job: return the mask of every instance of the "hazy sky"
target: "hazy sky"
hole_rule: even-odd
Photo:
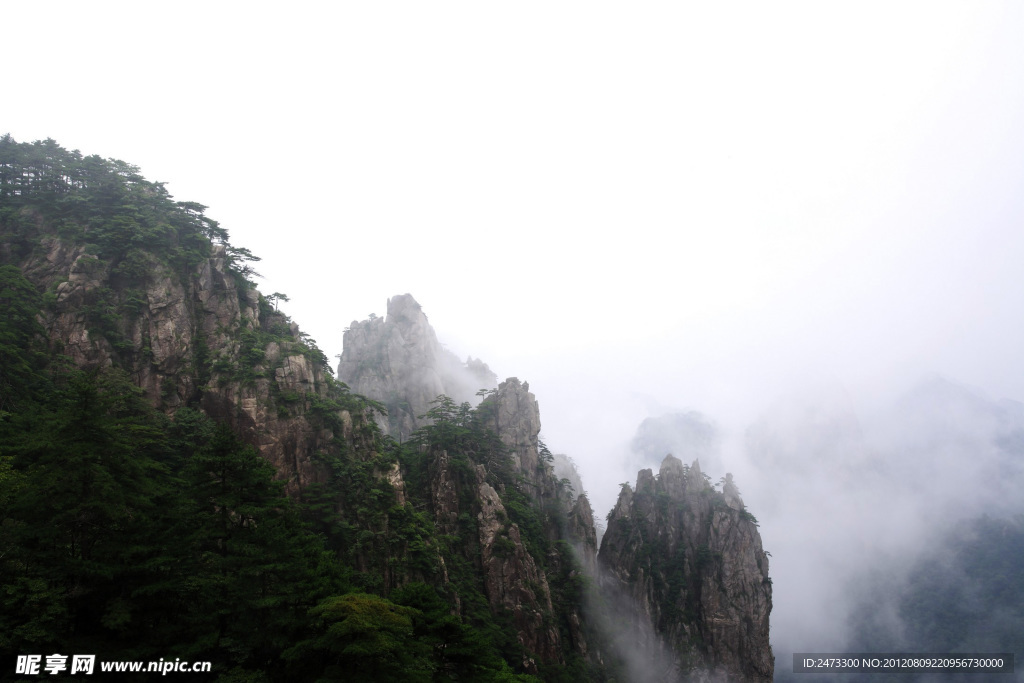
[[[499,375],[526,378],[540,400],[548,443],[585,461],[589,452],[626,442],[643,416],[671,408],[696,408],[717,416],[751,416],[774,398],[805,382],[839,381],[861,402],[934,371],[999,394],[1024,400],[1024,225],[1024,6],[1019,3],[514,3],[300,3],[294,4],[13,3],[4,8],[6,68],[0,129],[25,142],[50,136],[66,147],[132,162],[151,180],[165,181],[175,198],[205,203],[238,244],[263,257],[261,290],[289,294],[285,308],[331,357],[341,352],[342,330],[351,320],[384,313],[388,296],[411,291],[453,351],[485,358]]]
[[[643,418],[672,409],[700,409],[737,433],[777,398],[823,381],[844,388],[857,410],[869,410],[932,371],[1000,396],[1024,400],[1024,3],[793,3],[199,3],[21,2],[5,4],[0,129],[22,142],[51,137],[67,148],[129,161],[180,199],[204,203],[236,243],[262,256],[260,290],[290,295],[284,308],[333,358],[350,321],[384,313],[388,296],[412,292],[452,351],[484,358],[499,376],[526,379],[539,398],[546,442],[580,462],[599,517],[608,512],[623,476],[612,467]],[[812,566],[785,555],[780,529],[761,529],[779,555],[774,629],[807,620],[784,590],[805,580],[791,568]],[[777,519],[822,518],[821,508],[804,501]],[[763,485],[739,480],[753,509]]]

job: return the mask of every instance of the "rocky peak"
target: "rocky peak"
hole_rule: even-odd
[[[701,492],[709,487],[707,482],[700,467],[699,460],[695,460],[691,466],[685,480],[685,487],[686,493],[692,494]],[[669,460],[666,457],[666,462]]]
[[[424,338],[431,338],[436,344],[436,336],[428,322],[427,317],[423,312],[420,304],[414,299],[412,295],[407,293],[389,298],[387,304],[387,322],[394,324],[402,324],[409,335],[410,340],[415,341],[415,332],[421,332]]]
[[[511,377],[502,382],[495,393],[487,398],[482,406],[495,432],[509,449],[516,467],[530,483],[537,487],[541,485],[541,480],[546,478],[550,468],[542,467],[539,451],[539,435],[541,428],[539,405],[534,395],[529,390],[529,382],[522,382],[517,378]]]
[[[635,680],[650,680],[651,667],[672,672],[655,680],[771,681],[775,663],[768,640],[771,591],[767,560],[753,517],[737,504],[738,492],[729,476],[730,496],[711,488],[696,460],[688,469],[674,455],[665,457],[656,479],[648,468],[638,473],[635,491],[625,484],[609,520],[598,557],[602,586],[612,597],[623,619],[631,621],[632,640],[624,647],[638,656],[626,660],[646,662],[630,673]]]
[[[695,461],[688,474],[681,460],[669,454],[662,462],[658,478],[659,490],[679,499],[688,488],[691,482],[698,481],[702,487],[705,483],[699,467],[699,462]]]
[[[592,577],[597,576],[597,561],[598,541],[594,521],[593,511],[587,495],[581,494],[577,498],[569,512],[568,519],[568,535],[580,560],[585,573]]]
[[[482,361],[470,358],[464,363],[441,345],[420,304],[409,294],[395,295],[388,300],[386,318],[372,317],[361,322],[353,321],[344,333],[343,351],[336,375],[354,391],[385,404],[389,414],[379,419],[381,430],[402,441],[425,422],[418,417],[425,414],[439,395],[447,395],[457,403],[467,402],[474,404],[480,400],[475,394],[481,389],[490,389],[496,386],[497,378]]]
[[[723,494],[727,505],[731,508],[742,511],[745,507],[737,487],[734,482],[732,473],[727,473],[725,481],[723,485]]]

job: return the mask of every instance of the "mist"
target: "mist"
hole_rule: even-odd
[[[789,672],[788,652],[840,650],[855,641],[871,585],[899,596],[902,584],[958,523],[984,514],[1008,519],[1021,510],[1024,349],[1024,133],[1024,6],[1017,4],[787,5],[596,7],[577,3],[488,8],[462,3],[373,7],[303,5],[293,10],[195,6],[61,5],[59,13],[26,2],[6,9],[11,27],[46,26],[53,49],[39,50],[37,31],[17,30],[5,38],[9,54],[33,55],[30,67],[9,70],[1,131],[20,141],[52,138],[68,149],[126,160],[182,200],[203,203],[237,243],[259,256],[260,291],[288,294],[281,307],[332,358],[341,355],[345,325],[385,311],[387,297],[409,292],[422,304],[443,345],[460,359],[481,358],[498,376],[526,380],[539,400],[545,443],[575,461],[598,518],[612,509],[620,482],[633,482],[646,456],[633,445],[643,421],[697,413],[711,425],[707,444],[675,456],[700,462],[714,482],[731,472],[773,558],[772,638],[780,680]],[[891,605],[876,614],[899,631],[899,609]],[[658,445],[685,451],[692,440],[667,436]],[[88,69],[88,79],[68,75],[70,59]]]
[[[843,383],[835,375],[814,381],[807,372],[759,388],[756,373],[744,392],[694,372],[705,384],[672,386],[632,365],[636,386],[612,373],[627,366],[627,359],[609,356],[604,373],[585,373],[586,360],[565,359],[556,365],[532,364],[533,374],[506,371],[507,360],[484,358],[502,378],[515,375],[529,382],[540,403],[543,439],[560,458],[570,457],[581,478],[572,485],[591,500],[598,528],[614,505],[621,483],[634,483],[639,469],[655,467],[668,452],[688,463],[698,460],[714,482],[732,473],[749,511],[757,517],[765,549],[771,552],[774,608],[770,619],[777,679],[789,681],[793,652],[895,651],[911,642],[902,635],[914,625],[905,623],[900,604],[941,566],[965,596],[983,588],[948,562],[956,532],[985,515],[998,522],[1024,513],[1024,403],[991,394],[935,372],[912,377],[896,372],[887,383]],[[1006,615],[992,613],[992,622],[1013,625],[1018,617],[1011,608]],[[985,650],[984,637],[947,645]],[[437,337],[451,348],[442,327]],[[722,376],[738,383],[735,371]]]

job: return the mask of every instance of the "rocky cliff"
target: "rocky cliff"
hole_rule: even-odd
[[[325,477],[314,456],[359,437],[366,407],[335,382],[322,352],[252,284],[250,262],[258,260],[245,249],[232,248],[223,229],[203,215],[200,204],[173,202],[161,185],[147,182],[126,164],[79,157],[51,145],[47,166],[18,172],[18,145],[7,138],[5,165],[11,179],[0,192],[3,202],[0,263],[15,265],[44,296],[46,306],[40,317],[53,348],[81,368],[115,366],[126,370],[152,403],[171,416],[181,406],[199,407],[218,420],[226,421],[273,464],[291,493]],[[40,185],[19,184],[28,176]]]
[[[714,490],[696,461],[688,467],[672,455],[666,456],[656,477],[650,469],[639,471],[635,489],[625,484],[610,516],[598,558],[604,587],[631,626],[619,635],[622,646],[638,655],[631,660],[633,674],[639,680],[663,681],[690,680],[739,681],[771,681],[775,663],[769,643],[769,615],[773,600],[767,560],[753,516],[743,508],[737,488],[729,476],[725,493]]]
[[[442,644],[423,656],[436,675],[513,669],[551,681],[610,680],[623,678],[603,607],[612,600],[615,620],[637,628],[625,637],[634,653],[668,656],[671,671],[743,676],[752,681],[772,673],[766,633],[771,588],[760,540],[731,480],[724,495],[709,490],[699,472],[667,459],[657,482],[649,470],[641,473],[636,492],[624,488],[598,556],[592,508],[572,467],[555,472],[555,458],[540,440],[540,407],[528,384],[512,377],[500,384],[482,361],[461,362],[441,346],[423,311],[409,294],[390,299],[387,317],[352,323],[346,334],[338,381],[333,378],[322,351],[252,283],[254,255],[230,244],[224,231],[196,203],[174,202],[160,184],[146,182],[130,165],[66,152],[51,142],[17,146],[8,136],[0,140],[0,266],[14,266],[43,308],[38,316],[53,357],[80,368],[114,367],[126,372],[163,419],[201,412],[230,427],[269,462],[319,542],[329,549],[334,596],[320,605],[323,609],[369,607],[429,620],[394,632],[403,639],[442,638]],[[611,599],[595,593],[600,564]],[[194,455],[186,450],[177,455],[185,467]],[[378,614],[380,628],[392,619]]]
[[[431,395],[446,388],[437,369],[437,338],[419,307],[409,296],[390,299],[388,321],[377,319],[353,325],[347,334],[340,374],[374,398],[400,410],[391,428],[401,434],[415,426],[407,405],[418,402],[423,415],[431,405],[437,420],[426,429],[448,447],[434,450],[429,469],[432,515],[439,529],[450,534],[464,533],[467,515],[477,523],[473,553],[479,553],[483,592],[493,614],[507,614],[525,651],[524,670],[537,671],[538,665],[563,665],[568,651],[593,663],[623,659],[630,681],[713,680],[767,681],[772,679],[773,659],[767,637],[771,595],[767,555],[763,552],[754,517],[747,512],[730,474],[721,493],[712,488],[696,462],[691,468],[669,455],[656,478],[651,470],[641,470],[635,490],[624,487],[598,554],[593,512],[586,496],[568,484],[579,476],[558,476],[555,458],[540,440],[540,407],[528,383],[509,377],[473,411],[434,401]],[[566,601],[566,583],[600,575],[602,596]],[[501,444],[492,452],[459,439],[459,434],[483,428]],[[561,458],[559,475],[574,475],[569,459]],[[512,456],[506,465],[493,457],[498,452]],[[460,458],[473,451],[470,468]]]
[[[426,438],[429,464],[426,475],[431,515],[440,532],[461,538],[460,552],[479,563],[480,592],[493,615],[510,621],[523,652],[523,669],[536,674],[546,666],[566,667],[574,659],[601,668],[600,638],[583,614],[583,576],[596,570],[596,541],[592,512],[585,495],[575,495],[553,469],[554,459],[540,440],[540,408],[527,383],[511,377],[490,391],[475,410],[468,408],[478,389],[494,386],[493,375],[480,360],[462,364],[442,348],[423,311],[409,294],[389,299],[387,320],[376,318],[352,324],[346,333],[338,376],[358,391],[386,405],[389,415],[385,426],[393,437],[409,441],[414,448]],[[472,601],[470,585],[448,586],[459,606]],[[418,479],[414,468],[406,468],[406,477]],[[434,419],[420,419],[430,410]]]
[[[387,318],[373,317],[362,322],[353,321],[344,333],[342,354],[337,371],[338,379],[345,383],[355,392],[382,402],[387,407],[387,415],[378,419],[382,430],[400,441],[408,438],[424,421],[419,417],[425,414],[439,395],[447,395],[457,402],[478,403],[480,389],[493,389],[497,384],[497,378],[483,362],[472,358],[463,363],[452,353],[443,348],[421,307],[410,294],[395,295],[387,301]]]

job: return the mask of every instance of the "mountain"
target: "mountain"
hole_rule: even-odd
[[[272,464],[293,493],[309,483],[322,482],[326,473],[314,460],[317,452],[337,450],[334,438],[353,439],[366,407],[335,381],[322,351],[254,287],[252,263],[259,260],[246,250],[229,244],[227,231],[205,216],[201,204],[174,201],[160,184],[148,182],[130,165],[65,151],[52,141],[29,145],[16,143],[8,136],[0,140],[1,262],[17,267],[43,297],[45,305],[39,315],[51,348],[80,368],[122,368],[152,404],[170,415],[183,406],[196,407],[215,419],[226,422]]]
[[[213,668],[203,681],[374,680],[574,681],[647,680],[630,662],[616,620],[620,594],[669,602],[652,625],[669,652],[695,653],[698,670],[757,681],[763,656],[716,626],[723,608],[731,620],[743,606],[734,595],[724,608],[711,591],[663,596],[632,584],[633,560],[648,568],[682,562],[685,584],[716,586],[708,573],[745,565],[760,542],[735,492],[721,508],[715,493],[667,501],[682,517],[652,517],[668,545],[644,545],[654,526],[624,540],[621,514],[605,560],[599,562],[594,514],[571,460],[553,455],[540,439],[540,407],[528,383],[512,377],[500,382],[481,360],[460,361],[443,348],[412,295],[391,297],[387,316],[350,324],[336,380],[322,351],[276,306],[283,294],[262,295],[254,285],[256,256],[230,243],[227,231],[204,215],[205,206],[176,200],[129,164],[63,149],[52,140],[25,144],[4,136],[0,149],[0,371],[0,652],[96,652],[111,659],[208,661]],[[767,625],[764,580],[749,604],[754,632]],[[603,592],[602,566],[618,577],[612,596]],[[701,634],[705,645],[679,640],[679,634]]]
[[[475,409],[510,449],[522,492],[545,509],[556,524],[548,531],[571,544],[585,574],[600,585],[599,605],[574,611],[568,622],[589,614],[597,628],[588,641],[601,643],[603,661],[617,656],[630,681],[724,680],[771,681],[774,662],[767,635],[772,595],[767,556],[762,549],[755,518],[747,511],[730,474],[721,492],[710,486],[696,461],[690,468],[671,455],[664,458],[657,480],[650,469],[640,471],[635,492],[625,485],[616,508],[608,515],[608,527],[598,552],[594,519],[586,495],[574,495],[583,485],[568,456],[553,457],[538,439],[541,424],[538,404],[527,383],[509,377]],[[361,385],[371,397],[401,407],[425,400],[424,387],[438,387],[436,335],[415,299],[408,295],[389,299],[387,323],[376,318],[351,325],[338,374],[346,377],[347,368],[360,368],[357,378],[376,378]],[[709,453],[716,441],[713,425],[696,412],[646,421],[638,431],[633,450],[653,450],[668,440],[690,452]],[[515,594],[499,579],[488,585],[488,595]],[[389,345],[365,342],[367,329],[376,329],[373,339],[406,341]],[[534,575],[530,563],[508,575]],[[395,382],[395,357],[401,358],[399,380]],[[562,510],[568,509],[568,524],[557,508],[560,498]],[[431,413],[426,410],[419,424],[429,424]],[[533,629],[523,621],[523,635]],[[479,501],[474,508],[487,509],[487,504]],[[543,571],[535,579],[545,586]]]
[[[464,363],[441,346],[421,307],[409,293],[388,299],[386,318],[373,317],[362,322],[353,321],[344,333],[342,354],[338,367],[338,378],[357,393],[380,400],[387,409],[379,421],[383,431],[400,440],[408,438],[421,423],[420,416],[426,413],[437,396],[447,395],[457,402],[479,403],[478,391],[495,389],[498,377],[481,361],[470,358]]]
[[[603,585],[618,605],[617,612],[628,626],[619,636],[632,656],[630,667],[649,680],[715,680],[772,681],[775,662],[769,642],[769,616],[772,605],[772,590],[767,553],[763,551],[755,517],[747,511],[730,476],[722,492],[715,490],[696,460],[688,467],[672,455],[666,456],[656,477],[650,469],[640,470],[634,489],[624,483],[616,506],[610,514],[598,557]]]
[[[603,680],[615,672],[582,609],[591,589],[582,572],[596,551],[586,498],[569,497],[538,438],[539,411],[527,384],[509,379],[499,387],[484,366],[471,364],[469,388],[492,387],[487,400],[475,409],[434,394],[412,401],[390,437],[385,404],[354,393],[334,377],[322,352],[253,283],[255,255],[234,245],[198,203],[178,202],[128,164],[67,151],[52,141],[24,144],[0,138],[0,300],[12,314],[0,322],[3,355],[0,388],[0,545],[0,651],[61,651],[72,647],[124,659],[171,657],[212,662],[217,679],[474,680]],[[440,350],[410,298],[395,297],[388,320],[366,328],[364,349],[383,352],[381,386],[420,386],[401,369],[434,364],[428,387],[459,396],[460,365]]]

